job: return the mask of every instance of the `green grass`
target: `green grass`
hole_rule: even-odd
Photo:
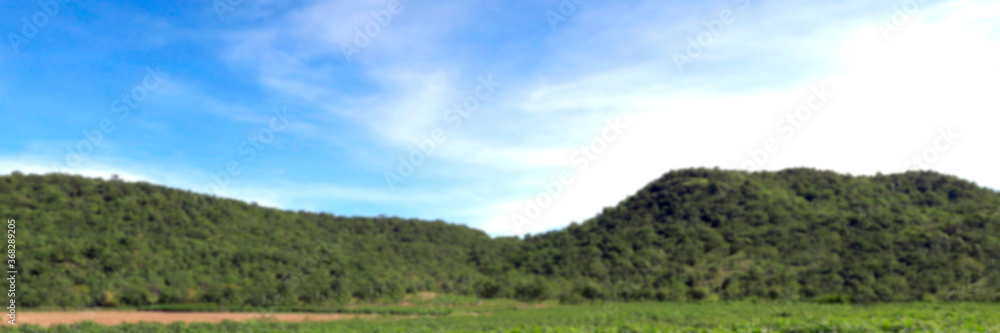
[[[864,306],[804,303],[612,303],[532,308],[502,305],[483,306],[491,310],[455,308],[448,315],[419,317],[409,316],[378,316],[374,318],[321,323],[228,322],[220,324],[132,324],[109,327],[88,323],[44,329],[27,325],[17,327],[18,332],[272,332],[347,332],[351,333],[430,332],[507,332],[514,333],[569,332],[1000,332],[1000,304],[964,303],[913,303]]]

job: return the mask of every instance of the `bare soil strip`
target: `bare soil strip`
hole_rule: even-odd
[[[31,324],[46,327],[53,325],[66,324],[89,321],[104,325],[116,325],[126,323],[151,322],[163,323],[184,322],[199,322],[218,323],[227,320],[242,322],[254,319],[262,319],[270,321],[293,322],[316,321],[330,321],[372,317],[372,315],[304,313],[273,313],[269,314],[253,313],[207,312],[169,312],[137,311],[77,311],[73,312],[17,312],[17,324]]]

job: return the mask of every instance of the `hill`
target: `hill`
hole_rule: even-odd
[[[428,291],[531,300],[553,298],[572,303],[592,299],[807,299],[828,302],[908,301],[926,299],[1000,300],[1000,194],[955,177],[928,172],[858,177],[808,169],[750,173],[702,169],[672,171],[593,219],[560,230],[523,238],[491,238],[481,231],[443,222],[382,217],[372,218],[284,211],[154,185],[62,175],[14,175],[0,177],[0,217],[17,219],[21,271],[18,299],[25,306],[100,306],[211,303],[229,305],[331,306],[357,301],[398,300],[405,294]]]
[[[516,263],[529,272],[593,281],[577,288],[581,290],[591,287],[591,294],[624,293],[638,298],[687,299],[801,298],[822,300],[864,302],[933,299],[963,299],[1000,300],[1000,194],[948,175],[926,172],[858,177],[808,169],[746,174],[703,169],[674,171],[655,181],[614,208],[585,223],[528,239],[524,250]],[[609,290],[599,288],[614,285],[616,281],[627,281],[626,287]]]
[[[392,218],[347,217],[301,212],[295,213],[143,183],[132,183],[59,175],[16,175],[0,178],[0,216],[16,218],[22,279],[18,301],[27,306],[98,306],[199,303],[245,304],[249,305],[342,303],[354,298],[365,300],[393,298],[421,290],[451,291],[449,286],[483,277],[476,267],[490,268],[493,263],[483,259],[500,245],[483,232],[438,221],[421,221]]]

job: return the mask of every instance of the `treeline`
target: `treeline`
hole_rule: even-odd
[[[1000,194],[951,176],[922,172],[860,178],[804,168],[772,173],[744,173],[706,169],[689,169],[668,173],[618,205],[583,223],[537,236],[492,238],[478,230],[439,221],[422,221],[387,217],[367,218],[284,211],[147,184],[52,174],[43,176],[16,174],[0,177],[0,217],[18,219],[19,304],[30,307],[146,306],[168,304],[215,304],[236,306],[337,306],[354,301],[394,301],[412,293],[427,291],[528,300],[555,299],[570,303],[601,299],[658,300],[802,299],[829,302],[872,302],[930,300],[1000,300]]]

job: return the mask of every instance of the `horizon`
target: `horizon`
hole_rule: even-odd
[[[0,13],[4,44],[0,49],[0,114],[7,126],[0,148],[0,175],[62,173],[107,179],[111,176],[243,201],[288,211],[326,212],[340,216],[398,216],[466,225],[495,237],[541,233],[581,222],[622,201],[664,174],[698,165],[736,171],[777,171],[793,168],[812,168],[859,176],[925,170],[956,176],[998,193],[1000,180],[990,155],[1000,135],[994,128],[1000,101],[1000,3],[971,0],[871,3],[860,1],[808,4],[785,1],[728,0],[705,3],[638,1],[607,3],[586,1],[490,2],[485,3],[396,1],[257,3],[218,0],[202,3],[154,1],[112,5],[70,2],[6,3]],[[511,219],[548,193],[548,204],[522,228]]]

